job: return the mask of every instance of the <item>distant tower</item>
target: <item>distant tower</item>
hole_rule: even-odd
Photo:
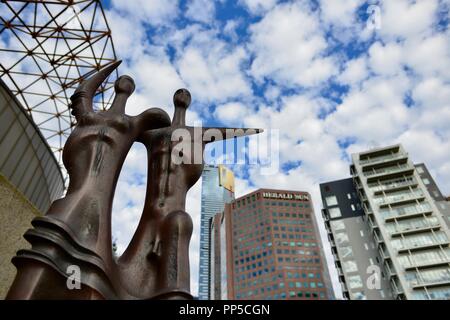
[[[226,203],[230,203],[234,198],[234,176],[232,172],[224,166],[205,165],[202,177],[201,212],[200,244],[199,280],[198,295],[200,300],[209,300],[210,264],[210,228],[211,218],[218,213],[223,211]]]

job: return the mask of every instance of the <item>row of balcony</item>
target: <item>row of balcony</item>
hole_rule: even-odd
[[[437,247],[449,244],[449,240],[444,232],[436,232],[434,233],[429,233],[413,236],[406,238],[396,239],[391,241],[391,245],[400,252],[410,251],[422,249],[429,248]]]
[[[377,164],[392,161],[390,160],[395,160],[404,158],[408,158],[408,154],[403,152],[396,152],[398,153],[388,154],[388,155],[371,158],[359,161],[360,165],[363,166]]]
[[[422,203],[424,204],[401,206],[401,207],[385,209],[380,211],[381,215],[385,220],[387,222],[391,221],[395,219],[408,219],[417,216],[429,215],[433,212],[431,206],[427,203]]]
[[[408,272],[407,277],[407,281],[410,286],[414,289],[420,289],[426,287],[431,287],[446,286],[450,285],[450,270],[448,267],[444,267],[444,268],[425,270],[417,272],[418,271],[412,272]]]
[[[363,173],[365,177],[369,177],[381,175],[385,175],[398,172],[405,170],[413,170],[413,167],[409,164],[407,163],[395,166],[391,166],[377,169],[373,168],[372,170],[364,171],[363,172]]]
[[[419,200],[424,198],[425,197],[424,193],[420,190],[416,190],[418,191],[409,192],[397,193],[398,194],[388,195],[384,196],[375,198],[373,200],[377,205],[381,206],[385,206],[389,204],[408,202],[412,200]]]
[[[405,178],[380,182],[373,184],[369,185],[369,187],[374,193],[375,194],[385,191],[392,191],[397,189],[401,189],[409,187],[413,187],[417,186],[417,181],[412,177]]]

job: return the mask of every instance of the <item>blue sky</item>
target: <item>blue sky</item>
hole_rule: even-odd
[[[260,187],[287,188],[308,191],[312,194],[318,220],[321,225],[318,183],[347,177],[350,154],[375,146],[402,143],[409,152],[413,161],[426,163],[443,191],[450,194],[450,125],[450,46],[449,15],[450,0],[395,1],[327,0],[303,1],[251,0],[228,1],[188,0],[124,0],[104,1],[118,57],[124,60],[119,73],[131,75],[136,80],[137,90],[127,104],[127,113],[135,114],[151,106],[163,107],[172,114],[171,98],[176,88],[187,87],[194,97],[188,116],[188,125],[201,121],[206,126],[260,127],[279,134],[280,171],[272,175],[264,175],[258,166],[231,166],[237,175],[237,196]],[[145,193],[146,162],[143,147],[136,145],[129,154],[119,183],[114,204],[113,228],[120,250],[124,249],[138,222]],[[188,194],[187,211],[193,216],[195,228],[191,244],[192,290],[196,293],[197,288],[200,197],[200,180]],[[330,272],[336,276],[329,254]]]

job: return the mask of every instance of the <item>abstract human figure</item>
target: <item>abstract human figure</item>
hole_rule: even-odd
[[[185,209],[186,193],[200,178],[203,168],[203,151],[208,142],[257,133],[262,130],[222,128],[198,128],[185,125],[185,114],[191,100],[189,92],[182,88],[174,94],[175,113],[172,122],[166,112],[157,108],[149,109],[134,118],[125,114],[125,102],[135,89],[131,77],[122,76],[115,83],[116,96],[110,110],[94,112],[92,102],[96,90],[107,77],[119,64],[115,63],[102,70],[81,85],[72,96],[72,109],[78,123],[65,144],[63,155],[63,162],[69,174],[70,181],[66,196],[54,202],[44,217],[35,218],[32,222],[34,228],[27,231],[24,236],[32,245],[32,249],[19,251],[13,261],[17,268],[17,274],[6,299],[190,299],[189,244],[192,232],[192,221]],[[148,166],[148,178],[145,204],[139,225],[129,246],[117,262],[113,259],[111,232],[111,212],[115,188],[123,163],[130,148],[135,141],[141,141],[147,148]],[[68,274],[68,270],[79,270],[78,274]],[[69,285],[69,281],[75,282],[74,289]]]
[[[54,202],[44,217],[35,218],[32,223],[34,228],[26,232],[25,237],[32,245],[31,250],[22,250],[12,259],[18,270],[6,299],[32,299],[73,298],[80,299],[115,298],[128,295],[121,293],[115,262],[112,257],[111,222],[111,214],[114,192],[123,162],[131,146],[144,131],[170,125],[170,119],[166,112],[157,108],[149,109],[135,117],[125,115],[125,103],[135,88],[133,80],[127,76],[122,76],[115,81],[116,96],[109,110],[93,112],[93,97],[99,86],[121,62],[116,62],[101,70],[91,78],[81,84],[72,97],[72,114],[76,117],[77,125],[66,142],[63,152],[63,161],[71,179],[65,197]],[[72,264],[81,268],[81,290],[68,290],[66,284],[67,270]]]
[[[119,260],[119,266],[122,270],[121,274],[131,276],[124,282],[147,292],[148,296],[155,298],[182,299],[191,297],[190,292],[189,245],[192,232],[192,219],[185,211],[186,195],[189,190],[200,178],[204,167],[203,152],[206,144],[215,141],[241,136],[258,133],[263,130],[257,129],[210,128],[198,128],[186,126],[185,121],[186,111],[191,101],[190,93],[185,89],[178,89],[174,96],[175,111],[171,126],[144,132],[138,139],[146,146],[148,154],[148,169],[147,190],[144,208],[138,227],[128,247]],[[149,283],[148,287],[138,286],[143,283]],[[143,272],[138,274],[135,270]]]

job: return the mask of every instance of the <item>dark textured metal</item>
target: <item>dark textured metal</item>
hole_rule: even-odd
[[[185,210],[186,194],[200,177],[203,169],[203,160],[197,164],[186,163],[176,164],[171,159],[172,152],[182,142],[192,146],[192,160],[197,149],[203,152],[206,143],[212,142],[194,138],[195,127],[185,127],[185,112],[190,103],[190,93],[184,89],[177,90],[174,97],[175,111],[173,121],[163,109],[152,108],[135,117],[124,114],[126,101],[135,89],[131,77],[122,76],[115,83],[116,96],[110,110],[93,112],[92,99],[97,89],[113,70],[118,67],[119,62],[106,67],[80,86],[72,97],[72,114],[77,118],[77,125],[69,137],[64,147],[63,160],[70,177],[70,183],[65,197],[54,202],[44,217],[34,219],[32,223],[34,228],[27,231],[25,237],[32,245],[32,249],[19,251],[12,261],[19,270],[6,299],[190,299],[189,244],[192,232],[192,220]],[[142,217],[130,244],[118,261],[113,260],[111,233],[111,212],[114,193],[122,165],[131,146],[136,140],[144,143],[148,152],[148,173],[147,192]],[[68,267],[79,266],[81,273],[81,288],[69,290],[67,283],[69,278]],[[191,141],[172,141],[174,132],[181,129],[191,133]],[[232,136],[241,136],[249,133],[241,131]],[[225,128],[219,128],[219,132],[225,132]]]

